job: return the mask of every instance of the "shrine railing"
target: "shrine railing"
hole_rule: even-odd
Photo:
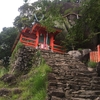
[[[30,46],[35,48],[36,46],[36,39],[28,38],[21,35],[20,40],[20,42],[27,46]]]
[[[97,46],[97,51],[94,51],[90,52],[90,61],[96,62],[100,62],[100,45]]]
[[[97,62],[98,62],[98,51],[94,51],[90,52],[90,61]]]
[[[62,46],[55,44],[53,46],[53,51],[56,52],[61,53],[65,53],[65,51],[62,47]]]

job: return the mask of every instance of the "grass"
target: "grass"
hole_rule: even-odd
[[[0,97],[0,100],[45,100],[47,95],[47,90],[46,92],[48,83],[47,80],[47,75],[49,71],[50,73],[51,69],[48,65],[45,64],[45,63],[43,59],[42,60],[40,66],[38,66],[32,69],[27,75],[31,76],[26,79],[20,80],[20,81],[17,85],[17,87],[21,89],[22,91],[22,93],[20,94],[13,94],[13,93],[9,96]],[[11,88],[7,86],[6,87],[4,83],[0,82],[0,88],[5,87],[9,89]],[[3,74],[3,72],[0,73]],[[3,70],[5,73],[4,69]],[[13,86],[12,88],[14,88]]]
[[[45,89],[42,89],[34,95],[34,98],[29,99],[31,100],[45,100],[47,94],[46,93]]]
[[[11,100],[9,97],[5,96],[1,97],[0,96],[0,100]]]
[[[16,59],[16,54],[18,51],[23,45],[20,41],[19,41],[16,46],[12,53],[11,57],[10,58],[9,66],[8,67],[10,71],[12,70],[11,64],[13,64],[13,63]],[[13,72],[10,72],[8,73],[12,73]]]
[[[8,71],[5,67],[1,67],[3,68],[0,68],[0,77],[4,75],[4,74],[8,72]]]
[[[97,63],[92,61],[89,61],[88,63],[88,67],[95,68]]]
[[[27,99],[32,100],[45,100],[47,93],[46,88],[47,90],[47,73],[51,71],[50,67],[43,63],[41,65],[34,69],[34,73],[29,79],[25,80],[19,84],[21,84],[21,85],[25,90],[26,91],[21,94],[21,99],[23,100],[27,98]]]
[[[20,98],[20,100],[45,100],[45,99],[47,95],[47,90],[46,92],[47,88],[47,82],[48,84],[47,79],[47,75],[49,71],[50,73],[51,69],[46,63],[45,65],[45,62],[42,58],[41,62],[42,63],[38,66],[34,68],[33,66],[33,68],[30,72],[30,73],[27,74],[30,76],[30,77],[26,79],[23,79],[18,85],[23,91],[21,94],[17,95],[13,95],[11,100],[16,100]]]
[[[37,67],[36,65],[35,67],[33,66],[30,71],[27,75],[28,77],[24,79],[25,78],[21,79],[20,80],[20,76],[17,80],[18,80],[17,86],[16,84],[17,88],[18,88],[22,90],[22,93],[18,94],[11,93],[11,95],[7,96],[0,97],[0,100],[45,100],[47,95],[47,86],[48,84],[47,75],[51,70],[51,68],[46,64],[44,60],[41,56],[40,52],[38,52],[36,56],[39,56],[41,58]],[[0,88],[3,88],[12,89],[16,87],[14,86],[9,87],[8,85],[1,81],[0,82]],[[18,44],[13,52],[12,56],[11,60],[12,59],[13,62],[14,60],[14,56],[17,51],[22,45],[20,44]],[[5,68],[1,68],[0,73],[0,77],[8,72],[7,71]]]
[[[12,63],[15,59],[15,55],[16,53],[19,49],[20,48],[24,45],[20,42],[18,42],[13,52],[12,51],[11,60]]]
[[[0,67],[0,78],[5,74],[9,71],[5,68],[6,67],[1,66]],[[4,88],[7,87],[7,84],[4,84],[4,82],[0,81],[0,88]],[[0,98],[0,100],[1,100],[1,99]]]

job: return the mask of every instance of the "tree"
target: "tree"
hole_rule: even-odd
[[[100,24],[99,20],[100,16],[100,7],[99,3],[100,5],[100,0],[95,0],[97,1],[93,0],[86,0],[86,2],[83,2],[82,6],[81,7],[81,13],[82,17],[78,20],[77,21],[76,25],[71,29],[73,30],[72,33],[76,34],[77,38],[76,40],[79,42],[78,47],[80,46],[81,47],[89,47],[92,41],[92,45],[91,45],[93,48],[93,44],[95,46],[98,44],[93,42],[93,41],[97,39],[97,36],[100,37]],[[99,42],[100,44],[100,41]]]
[[[38,0],[38,1],[31,4],[27,3],[26,3],[19,8],[20,16],[17,16],[15,19],[14,25],[17,26],[21,26],[26,27],[24,26],[29,26],[33,23],[31,22],[39,22],[44,26],[46,26],[48,30],[51,30],[51,27],[55,26],[60,27],[66,29],[66,27],[69,28],[70,26],[70,22],[69,24],[68,19],[63,17],[63,15],[68,14],[68,13],[74,11],[77,7],[75,6],[79,4],[75,3],[77,4],[74,3],[72,4],[69,2],[75,2],[76,0],[51,0],[53,1],[49,0]],[[17,20],[18,18],[19,20],[19,21]]]
[[[11,49],[15,40],[16,37],[18,33],[18,30],[16,28],[12,27],[6,28],[7,27],[3,28],[3,30],[0,34],[0,60],[1,58],[4,62],[4,64],[8,64],[8,61],[11,54]]]
[[[76,34],[75,34],[71,32],[69,32],[69,33],[65,35],[65,38],[62,42],[63,46],[68,50],[66,51],[73,50],[77,47],[75,46],[79,43],[76,41],[77,37]]]
[[[26,3],[28,0],[22,0]]]
[[[23,26],[21,19],[21,17],[19,16],[17,16],[14,21],[13,25],[19,29],[20,31]]]
[[[13,26],[16,26],[20,31],[22,27],[31,26],[33,21],[35,20],[32,20],[32,17],[35,11],[35,8],[31,5],[30,5],[27,3],[26,3],[23,5],[18,9],[20,13],[20,15],[16,17],[13,24],[15,25]]]
[[[68,20],[67,16],[65,18],[64,15],[67,15],[67,14],[75,12],[79,6],[78,5],[77,3],[72,3],[73,2],[75,1],[71,1],[71,4],[70,2],[69,4],[68,0],[53,0],[52,2],[49,0],[43,0],[40,2],[40,6],[41,10],[40,8],[41,11],[44,15],[44,19],[40,22],[42,25],[47,27],[49,31],[50,30],[53,31],[51,29],[53,26],[61,28],[65,30],[66,31],[67,30],[68,32],[68,30],[71,26],[69,22],[69,18]]]
[[[56,31],[51,27],[57,27],[63,29],[63,32],[61,33],[65,33],[65,34],[69,32],[70,28],[72,28],[72,26],[75,25],[71,23],[73,22],[78,18],[76,17],[79,12],[79,4],[74,2],[76,2],[76,0],[51,0],[53,1],[49,0],[41,0],[36,2],[30,5],[27,3],[26,3],[22,6],[19,8],[20,14],[20,16],[17,16],[15,19],[14,25],[18,28],[24,27],[27,26],[31,26],[32,22],[38,22],[42,24],[40,25],[46,26],[47,30],[51,32]],[[75,18],[73,19],[73,13],[77,13],[75,14],[74,15]],[[72,14],[72,15],[70,15],[71,12]],[[69,15],[68,17],[67,14],[69,14]],[[74,41],[76,39],[75,37]],[[68,37],[70,36],[69,34]],[[77,35],[72,35],[75,36]],[[72,16],[71,18],[70,16],[71,16]]]

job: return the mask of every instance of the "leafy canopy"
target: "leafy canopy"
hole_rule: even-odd
[[[63,15],[75,10],[75,7],[73,6],[76,6],[75,3],[77,0],[51,0],[53,1],[49,0],[41,0],[30,4],[28,3],[26,3],[19,8],[20,16],[18,16],[15,18],[14,25],[19,29],[21,29],[21,27],[30,26],[31,26],[33,22],[39,22],[44,26],[46,26],[49,31],[53,29],[50,27],[56,26],[64,29],[67,30],[66,28],[67,28],[71,27],[69,21],[68,23],[68,19],[64,18]],[[68,5],[64,5],[68,2],[69,3]],[[70,4],[71,1],[71,3],[73,2],[74,4]],[[67,8],[65,7],[68,6]],[[69,9],[70,7],[70,11]]]
[[[74,34],[75,38],[74,36],[74,40],[78,42],[77,44],[76,42],[75,46],[78,48],[81,47],[85,48],[90,46],[90,44],[96,36],[99,36],[100,32],[100,20],[99,22],[100,14],[100,0],[86,0],[86,2],[83,2],[81,5],[80,12],[81,10],[80,15],[81,13],[81,18],[76,21],[76,23],[70,30],[71,33],[68,34]],[[66,41],[67,43],[67,39],[68,39],[67,37]],[[68,43],[63,44],[65,45]]]
[[[11,53],[11,49],[15,40],[16,37],[18,33],[18,30],[16,28],[12,27],[6,28],[7,27],[3,28],[3,30],[0,34],[0,59],[3,59],[5,64],[8,62],[8,58],[10,57]]]

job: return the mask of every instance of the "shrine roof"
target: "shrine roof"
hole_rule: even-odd
[[[56,30],[53,32],[48,32],[46,27],[43,26],[39,23],[35,23],[31,29],[31,32],[29,33],[35,33],[37,31],[45,31],[45,32],[57,34],[61,32],[62,30],[62,29],[55,27],[53,27],[51,28]]]

